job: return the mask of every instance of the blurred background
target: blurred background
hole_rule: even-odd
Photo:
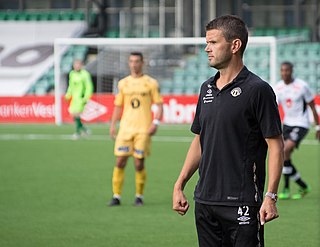
[[[162,94],[171,96],[198,94],[200,84],[216,72],[208,67],[203,45],[162,45],[145,46],[133,42],[131,46],[119,46],[116,41],[111,45],[94,45],[94,38],[150,38],[155,39],[170,38],[205,37],[205,26],[207,22],[217,16],[228,14],[240,15],[248,25],[251,37],[259,37],[274,36],[277,41],[275,60],[270,59],[270,43],[250,43],[244,57],[246,66],[265,80],[273,84],[279,79],[279,64],[285,60],[294,63],[294,75],[309,83],[315,94],[320,94],[320,0],[228,0],[224,1],[210,0],[141,0],[134,1],[122,0],[14,0],[8,1],[0,0],[0,97],[45,96],[54,94],[56,81],[59,85],[59,95],[64,95],[68,82],[68,74],[72,68],[72,62],[76,59],[84,60],[85,67],[92,75],[96,94],[112,94],[116,92],[117,81],[128,74],[127,57],[131,50],[141,50],[145,54],[146,60],[145,72],[158,79]],[[54,42],[56,38],[91,38],[93,43],[85,45],[60,44],[59,78],[54,77]],[[271,78],[272,70],[277,79]],[[0,120],[4,121],[2,113]]]

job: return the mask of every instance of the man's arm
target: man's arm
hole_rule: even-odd
[[[84,74],[85,78],[85,91],[84,95],[83,100],[85,103],[91,98],[94,90],[92,81],[90,73],[86,71],[85,76]]]
[[[315,126],[319,126],[319,118],[315,105],[314,100],[312,100],[312,101],[308,103],[309,107],[310,107],[313,114]],[[319,127],[316,127],[316,137],[320,142],[320,131]]]
[[[149,135],[154,135],[156,132],[161,119],[162,119],[163,113],[163,105],[162,103],[158,103],[157,105],[156,103],[157,109],[157,110],[155,114],[154,119],[149,129]]]
[[[180,215],[185,215],[189,207],[189,204],[183,192],[185,186],[188,181],[199,167],[200,159],[201,159],[201,155],[200,136],[196,135],[193,140],[189,148],[184,165],[176,182],[174,186],[173,195],[173,210],[177,211]]]
[[[72,87],[70,83],[71,79],[70,77],[71,77],[70,73],[69,72],[68,82],[68,86],[67,91],[65,95],[65,98],[68,102],[71,98],[72,94]]]
[[[115,139],[116,137],[116,125],[119,120],[120,120],[122,111],[122,107],[120,106],[116,106],[115,104],[114,109],[112,116],[109,132],[112,139]]]
[[[283,139],[282,135],[274,137],[265,139],[267,143],[269,152],[268,163],[268,181],[267,192],[277,193],[282,171],[283,164],[284,160],[284,146]],[[260,216],[261,224],[263,225],[267,222],[279,217],[276,206],[276,202],[268,196],[265,196],[264,200],[260,209]]]

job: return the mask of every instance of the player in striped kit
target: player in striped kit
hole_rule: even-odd
[[[291,156],[295,148],[298,148],[300,143],[308,132],[310,125],[307,107],[309,106],[313,114],[314,121],[316,126],[316,138],[320,141],[320,131],[319,118],[315,106],[314,97],[307,83],[300,79],[293,77],[293,64],[289,62],[283,62],[281,65],[281,76],[282,80],[275,86],[275,91],[278,103],[282,106],[284,113],[283,132],[285,143],[284,149],[285,157],[283,172],[285,180],[283,192],[279,194],[279,199],[300,199],[310,191],[310,187],[306,183],[301,177],[291,160]],[[299,193],[291,195],[289,186],[290,178],[296,182],[299,186]]]

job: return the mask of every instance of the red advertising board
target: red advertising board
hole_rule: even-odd
[[[54,122],[55,117],[54,98],[53,96],[43,96],[39,97],[31,96],[26,96],[22,97],[0,97],[0,122],[17,123],[50,123]]]
[[[54,96],[50,95],[48,96],[35,96],[13,97],[0,97],[0,123],[55,123],[55,109]],[[164,108],[163,123],[191,123],[194,116],[198,95],[190,96],[171,96],[164,96]],[[81,117],[85,122],[106,122],[110,121],[113,110],[113,106],[114,96],[109,94],[96,94],[89,101]],[[72,118],[68,112],[68,103],[62,98],[62,122],[72,122]],[[320,95],[317,95],[315,101],[319,113],[320,111]],[[156,111],[156,106],[152,106],[152,110]]]

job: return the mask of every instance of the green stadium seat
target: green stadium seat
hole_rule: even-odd
[[[253,36],[264,36],[265,34],[265,33],[263,29],[255,29],[253,32]]]
[[[10,20],[8,21],[13,20],[17,20],[18,14],[17,12],[7,12],[6,19],[6,20]]]
[[[5,12],[0,12],[0,19],[1,21],[6,20],[7,20],[7,13]]]
[[[62,20],[66,20],[64,21],[68,20],[72,20],[73,16],[72,13],[68,12],[61,12],[60,15],[60,19]]]
[[[32,21],[38,21],[39,19],[39,13],[37,12],[30,12],[29,15],[29,20]]]
[[[38,20],[41,21],[49,21],[50,19],[50,13],[46,12],[39,12],[38,16]]]
[[[149,37],[160,37],[160,35],[159,31],[150,31],[149,33]]]
[[[35,94],[40,95],[45,95],[47,92],[47,88],[42,86],[37,86],[35,89]]]
[[[25,12],[21,12],[17,14],[16,20],[22,21],[26,21],[29,20],[29,13]]]
[[[168,88],[160,88],[161,94],[165,95],[170,94],[172,93],[172,89]]]
[[[107,31],[105,36],[109,38],[118,38],[119,36],[119,31]]]
[[[60,14],[57,12],[53,12],[49,13],[49,20],[51,20],[55,21],[60,20]]]
[[[173,94],[175,94],[179,95],[184,94],[184,88],[180,88],[174,87],[172,91]]]
[[[85,16],[83,12],[73,12],[72,15],[72,19],[75,20],[84,20],[85,18]]]

